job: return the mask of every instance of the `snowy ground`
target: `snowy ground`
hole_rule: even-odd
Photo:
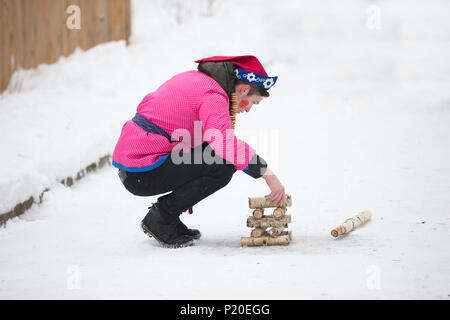
[[[177,11],[175,1],[133,1],[133,38],[128,48],[121,42],[102,45],[51,65],[15,75],[22,91],[1,95],[0,142],[2,149],[0,184],[0,209],[9,208],[18,200],[51,185],[52,191],[45,194],[44,202],[0,229],[0,298],[142,298],[163,299],[248,298],[287,299],[312,298],[449,299],[450,289],[450,66],[450,24],[446,16],[450,6],[447,1],[348,1],[337,3],[333,1],[292,1],[281,7],[270,1],[238,3],[242,10],[231,13],[238,1],[214,2],[211,17],[204,1],[189,1]],[[111,166],[91,175],[68,189],[56,182],[112,150],[122,125],[134,112],[139,99],[176,72],[196,68],[192,61],[204,56],[249,53],[260,57],[269,73],[280,77],[269,99],[237,119],[237,135],[251,144],[271,165],[293,198],[292,217],[293,243],[288,247],[240,248],[239,239],[250,232],[244,223],[248,214],[247,196],[261,196],[270,192],[262,180],[255,180],[238,171],[228,186],[194,207],[194,215],[182,217],[186,224],[200,228],[203,236],[194,247],[174,250],[163,249],[139,230],[138,225],[154,198],[135,198],[123,188]],[[367,208],[373,212],[373,221],[342,239],[332,239],[330,230],[351,216]],[[379,9],[380,21],[370,20]],[[252,35],[241,32],[254,29]]]
[[[291,211],[294,217],[291,229],[294,235],[294,242],[289,247],[240,248],[240,237],[247,234],[249,230],[245,226],[245,217],[249,211],[244,197],[236,196],[252,186],[244,174],[237,175],[226,189],[194,208],[194,215],[182,218],[187,224],[200,228],[204,235],[193,247],[170,250],[159,247],[155,241],[146,237],[137,227],[150,200],[145,198],[134,198],[123,190],[113,168],[108,168],[90,176],[72,188],[61,187],[47,195],[45,203],[38,208],[34,208],[19,221],[12,222],[0,233],[1,253],[0,298],[61,298],[214,299],[288,299],[311,298],[326,299],[345,298],[427,298],[447,299],[449,278],[448,267],[448,221],[441,217],[438,210],[420,213],[398,200],[380,197],[383,204],[370,203],[374,213],[374,220],[345,238],[336,241],[328,234],[332,227],[350,214],[339,208],[335,199],[313,199],[311,189],[293,193],[295,204]],[[368,185],[362,182],[358,187],[348,186],[349,192],[362,196],[357,190]],[[230,206],[216,205],[230,202],[229,198],[237,199]],[[330,192],[331,187],[324,187],[324,192]]]

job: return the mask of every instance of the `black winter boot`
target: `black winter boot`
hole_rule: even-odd
[[[192,238],[193,239],[198,239],[201,237],[201,233],[199,230],[195,229],[191,229],[186,226],[178,217],[177,227],[178,227],[181,233],[186,235]]]
[[[199,239],[201,236],[201,234],[199,230],[195,229],[190,229],[181,221],[179,217],[177,217],[177,226],[181,233],[186,235],[192,238],[193,239]],[[157,202],[157,203],[161,203],[162,201],[170,196],[170,194],[168,194],[158,197]]]
[[[149,236],[153,236],[162,246],[172,248],[184,247],[193,245],[193,238],[182,233],[178,221],[180,221],[178,216],[171,216],[160,209],[158,203],[154,203],[141,223],[142,230]]]

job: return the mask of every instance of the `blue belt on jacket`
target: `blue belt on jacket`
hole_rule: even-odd
[[[148,132],[161,135],[165,137],[169,140],[170,143],[177,141],[178,140],[172,140],[171,136],[161,128],[152,122],[141,115],[137,113],[136,114],[131,120],[144,130]]]
[[[131,120],[139,126],[139,127],[148,132],[158,134],[163,136],[167,138],[170,143],[176,141],[171,139],[170,135],[161,128],[141,115],[137,113]],[[170,155],[165,155],[160,157],[159,157],[157,161],[153,164],[148,166],[140,167],[127,167],[121,164],[116,162],[113,159],[112,164],[121,170],[120,177],[123,182],[129,172],[143,172],[155,169],[163,163]]]

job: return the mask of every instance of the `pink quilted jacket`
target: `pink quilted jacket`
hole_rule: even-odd
[[[130,120],[125,123],[113,153],[113,166],[127,171],[138,172],[152,170],[168,159],[173,148],[181,143],[192,148],[204,142],[209,143],[217,155],[233,163],[237,170],[245,169],[256,152],[246,142],[239,139],[235,136],[229,115],[229,100],[225,92],[214,79],[199,71],[187,71],[174,76],[163,84],[155,91],[145,96],[137,108],[138,113],[158,126],[170,135],[177,129],[183,129],[190,134],[190,141],[174,142],[170,143],[166,137],[146,131]],[[194,125],[197,121],[201,121],[202,134],[194,136]],[[201,124],[197,122],[197,132]]]

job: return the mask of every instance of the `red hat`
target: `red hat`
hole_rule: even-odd
[[[247,71],[252,72],[268,77],[266,72],[262,65],[256,57],[251,55],[246,55],[242,56],[215,56],[195,61],[197,63],[205,62],[210,61],[229,61],[234,65],[239,67]]]

